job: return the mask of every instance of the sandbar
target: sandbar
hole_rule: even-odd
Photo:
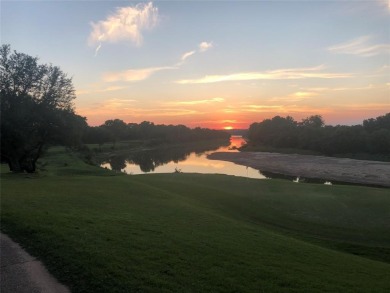
[[[287,154],[264,152],[216,152],[209,155],[207,159],[227,161],[246,166],[262,171],[307,178],[318,178],[330,181],[336,181],[360,184],[390,187],[390,162],[373,161],[310,155]]]

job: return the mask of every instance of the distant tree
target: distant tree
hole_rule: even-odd
[[[110,134],[106,128],[102,126],[88,126],[84,133],[83,138],[83,142],[89,144],[97,144],[99,145],[99,149],[100,151],[103,144],[112,140],[112,138]]]
[[[390,131],[390,113],[388,113],[382,116],[378,116],[377,118],[371,118],[363,121],[363,127],[369,132],[371,132],[382,129],[386,129]]]
[[[1,122],[1,159],[7,161],[12,172],[34,172],[36,162],[41,155],[45,147],[50,143],[75,143],[75,139],[69,139],[71,133],[76,135],[79,130],[86,125],[85,118],[75,115],[72,102],[75,97],[72,80],[56,66],[44,64],[38,64],[38,58],[23,53],[11,52],[10,45],[1,45],[0,50],[0,100]]]
[[[321,115],[313,115],[301,120],[303,121],[299,123],[300,126],[317,128],[322,127],[326,124],[325,123]]]
[[[363,127],[368,133],[367,138],[367,142],[368,148],[370,153],[375,153],[390,154],[390,113],[374,118],[372,118],[363,121]]]
[[[109,134],[113,143],[114,147],[115,147],[116,142],[122,139],[126,136],[127,126],[127,125],[123,120],[117,119],[113,119],[115,120],[107,120],[102,126]]]
[[[154,137],[154,131],[155,127],[154,123],[147,121],[142,121],[138,126],[138,134],[140,137],[141,138],[146,139]]]
[[[259,144],[268,145],[276,147],[290,147],[296,144],[296,134],[297,122],[290,116],[284,117],[276,116],[271,119],[266,119],[261,122],[257,123],[253,123],[250,127],[248,133],[248,137],[251,142],[255,144]]]
[[[368,139],[369,137],[368,143],[369,152],[374,153],[390,154],[390,130],[388,130],[383,128],[381,129],[376,130],[369,134]]]

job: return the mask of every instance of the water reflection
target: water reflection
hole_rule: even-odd
[[[222,145],[210,145],[206,146],[202,145],[187,147],[162,147],[152,150],[123,152],[111,154],[107,157],[102,159],[101,164],[102,167],[129,174],[164,173],[182,172],[187,173],[221,174],[232,175],[250,178],[263,179],[283,179],[300,183],[316,183],[329,185],[334,184],[346,184],[343,182],[331,182],[318,178],[305,178],[257,170],[250,167],[235,164],[231,162],[212,160],[207,159],[207,155],[217,151],[224,152],[237,152],[237,150],[245,141],[241,136],[232,136],[230,141]]]
[[[117,171],[124,172],[128,174],[163,173],[171,173],[177,171],[188,173],[223,174],[254,178],[260,178],[262,179],[267,178],[257,170],[252,168],[239,165],[229,162],[212,160],[208,160],[206,156],[211,153],[216,151],[233,152],[238,152],[237,148],[241,146],[244,142],[244,138],[237,136],[232,136],[230,142],[223,145],[205,146],[179,147],[164,147],[152,150],[136,152],[132,152],[124,154],[114,154],[109,157],[102,160],[101,166]]]

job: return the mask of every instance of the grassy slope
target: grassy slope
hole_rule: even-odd
[[[369,255],[369,247],[381,247],[383,251],[390,246],[389,231],[390,190],[349,186],[329,186],[293,183],[274,180],[254,180],[218,175],[171,174],[127,176],[88,166],[58,151],[48,158],[47,171],[36,177],[17,176],[2,173],[1,196],[1,209],[2,230],[18,241],[32,253],[42,259],[59,279],[69,285],[74,292],[178,291],[183,292],[270,292],[384,292],[390,290],[390,285],[386,278],[390,273],[390,264],[323,247],[345,243],[355,245]],[[372,257],[381,258],[380,251]]]

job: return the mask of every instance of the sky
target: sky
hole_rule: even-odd
[[[128,123],[153,122],[157,124],[183,124],[191,127],[226,128],[246,128],[252,123],[276,116],[291,116],[298,121],[311,115],[321,114],[327,124],[360,124],[365,119],[390,113],[390,0],[300,1],[72,1],[13,1],[1,0],[1,44],[10,44],[13,50],[39,57],[41,63],[51,63],[58,66],[72,78],[76,91],[75,107],[76,113],[85,117],[90,125],[99,125],[110,119],[121,119]]]

